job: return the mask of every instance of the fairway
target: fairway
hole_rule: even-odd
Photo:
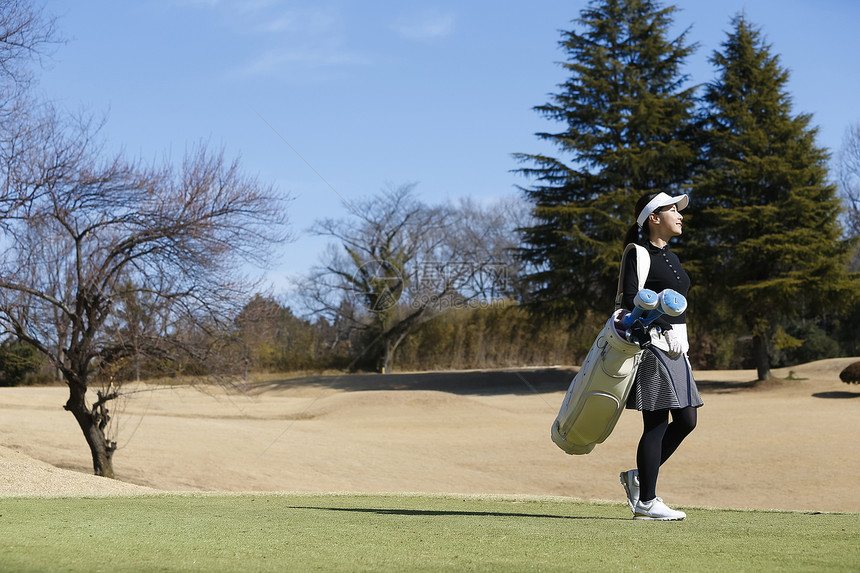
[[[83,498],[7,498],[0,500],[0,571],[89,571],[596,571],[652,570],[767,571],[856,571],[860,566],[857,548],[860,514],[745,511],[685,508],[691,517],[681,523],[633,522],[625,505],[580,502],[558,498],[500,497],[487,496],[246,494],[172,495]]]

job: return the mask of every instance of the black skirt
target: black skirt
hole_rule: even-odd
[[[669,409],[678,409],[690,406],[698,407],[703,404],[694,379],[689,361],[685,353],[676,359],[670,358],[663,350],[652,347],[644,350],[638,367],[627,403],[625,408],[651,411]]]

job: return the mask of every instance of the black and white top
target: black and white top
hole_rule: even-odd
[[[660,248],[648,242],[646,247],[651,259],[650,269],[644,287],[658,293],[666,289],[672,289],[686,297],[689,291],[691,284],[690,278],[684,270],[676,254],[669,249],[668,245]],[[628,255],[622,263],[624,265],[622,289],[623,294],[622,307],[628,310],[633,310],[633,301],[638,289],[637,259],[634,252],[629,250]],[[666,330],[670,328],[669,324],[686,324],[686,312],[674,317],[663,316],[655,322]]]
[[[644,410],[678,409],[689,406],[699,407],[702,403],[686,354],[674,359],[656,346],[643,351],[626,407],[631,409]],[[649,242],[646,247],[650,257],[650,268],[644,287],[659,293],[666,289],[672,289],[687,297],[691,284],[690,278],[682,267],[678,258],[667,246],[660,248]],[[633,301],[638,289],[637,261],[632,249],[623,262],[622,306],[629,310],[633,308]],[[671,329],[673,324],[677,325],[686,324],[686,312],[674,317],[664,315],[654,322],[665,331]]]

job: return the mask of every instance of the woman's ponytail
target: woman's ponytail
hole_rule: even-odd
[[[633,243],[640,244],[640,230],[637,224],[635,222],[628,230],[625,236],[624,243],[624,248],[629,244]]]
[[[635,222],[648,204],[659,192],[652,192],[641,196],[637,202],[635,207],[634,222],[625,235],[624,246],[633,243],[644,245],[645,241],[649,236],[648,222],[647,218],[641,229],[636,222]]]

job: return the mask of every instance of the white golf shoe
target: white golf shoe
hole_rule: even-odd
[[[620,481],[626,492],[629,507],[635,514],[635,508],[636,504],[639,500],[639,495],[640,489],[638,472],[637,468],[620,473]]]
[[[636,503],[634,511],[634,520],[651,520],[668,521],[683,520],[687,516],[684,512],[670,509],[663,501],[660,497],[659,497],[644,503],[640,500]]]

